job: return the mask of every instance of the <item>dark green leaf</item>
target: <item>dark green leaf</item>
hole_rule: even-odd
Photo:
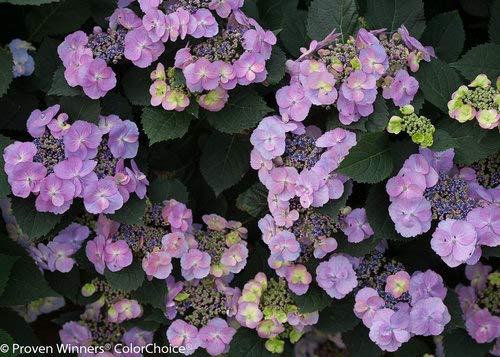
[[[321,288],[314,283],[309,286],[308,291],[302,295],[291,294],[299,309],[300,313],[309,313],[317,311],[321,311],[328,307],[332,301],[332,298]]]
[[[26,17],[26,24],[32,38],[36,40],[41,40],[44,36],[69,33],[80,28],[91,15],[88,1],[72,0],[62,0],[62,1],[41,6],[33,9]]]
[[[33,75],[36,83],[39,89],[47,93],[51,87],[54,73],[62,63],[57,54],[57,48],[59,44],[59,41],[46,37],[37,50],[34,56],[35,64],[35,70]]]
[[[256,333],[255,331],[244,327],[239,328],[231,341],[229,350],[228,357],[271,357],[275,355],[266,350],[264,344],[266,339],[261,339]]]
[[[264,100],[254,91],[248,88],[238,88],[230,93],[230,97],[228,102],[222,110],[218,112],[206,112],[206,117],[209,123],[216,129],[222,132],[231,134],[240,132],[253,127],[268,113],[272,111],[266,104]]]
[[[430,148],[432,151],[437,152],[443,151],[449,148],[452,148],[455,144],[455,142],[453,138],[446,131],[439,129],[437,129],[433,135],[433,140],[434,140],[433,144]]]
[[[153,307],[163,310],[165,310],[165,303],[166,295],[168,291],[167,286],[164,280],[154,279],[150,281],[145,280],[141,287],[134,292],[132,296],[136,299],[141,303],[145,304],[149,304]]]
[[[108,92],[102,100],[102,115],[109,115],[114,114],[125,120],[126,119],[133,119],[132,108],[128,100],[120,94],[116,92]]]
[[[423,356],[431,354],[434,352],[434,347],[429,346],[421,337],[417,336],[413,336],[408,342],[403,344],[394,354],[394,357],[420,356]]]
[[[66,273],[62,273],[57,271],[53,272],[47,272],[46,275],[47,280],[50,286],[58,293],[74,302],[76,302],[80,296],[80,287],[81,289],[80,280],[80,273],[77,266],[74,266],[70,272]]]
[[[358,324],[353,330],[346,333],[342,335],[343,341],[347,347],[350,357],[374,357],[382,355],[383,351],[374,343],[370,339],[368,335],[369,330],[362,324]]]
[[[152,202],[160,204],[165,200],[174,199],[180,202],[187,203],[189,194],[185,185],[180,181],[176,179],[166,178],[158,178],[157,180],[153,181],[148,189],[148,196]]]
[[[0,297],[2,293],[3,294],[5,287],[6,286],[10,276],[11,270],[18,257],[6,255],[4,254],[0,254]]]
[[[144,69],[133,67],[125,73],[122,81],[122,85],[126,96],[133,105],[145,106],[150,104],[151,96],[149,92],[149,88],[151,84],[150,76],[151,70],[146,68]]]
[[[430,63],[422,62],[419,70],[415,75],[419,83],[420,88],[424,95],[425,99],[437,107],[445,113],[448,113],[447,103],[451,100],[451,94],[458,89],[461,84],[460,78],[454,69],[444,62],[434,58]]]
[[[200,169],[203,176],[207,182],[214,191],[217,197],[223,191],[234,185],[239,181],[249,168],[249,160],[242,160],[242,158],[249,157],[250,145],[247,141],[242,141],[235,135],[232,136],[215,132],[208,138],[203,150],[200,161]]]
[[[151,145],[158,142],[183,137],[189,129],[190,122],[194,117],[187,112],[167,111],[161,108],[145,107],[141,118],[144,132],[148,137]]]
[[[282,50],[278,46],[273,46],[272,53],[271,57],[266,65],[268,72],[266,81],[272,85],[277,84],[284,78],[285,74],[285,68],[286,56]]]
[[[38,212],[35,207],[35,200],[33,197],[25,199],[16,197],[12,199],[12,210],[18,224],[24,233],[31,239],[36,239],[45,235],[51,231],[61,219],[62,215],[57,215],[50,213],[46,213]]]
[[[389,201],[389,197],[385,189],[385,184],[379,184],[371,187],[366,202],[366,212],[368,221],[374,232],[374,235],[369,239],[381,240],[385,239],[392,240],[399,240],[404,239],[396,232],[394,223],[388,214]]]
[[[40,342],[27,322],[13,310],[6,308],[0,308],[0,316],[3,316],[0,320],[0,327],[5,331],[13,338],[15,342],[21,345],[30,346],[39,345]]]
[[[464,329],[454,329],[451,333],[444,336],[443,342],[444,348],[444,352],[446,356],[461,357],[481,356],[485,356],[490,349],[493,345],[493,343],[486,343],[480,344],[475,342]]]
[[[500,14],[500,0],[493,0],[491,4],[490,12],[490,16],[489,33],[491,41],[496,42],[494,43],[500,44],[500,20],[499,22]]]
[[[445,118],[448,120],[443,120],[437,124],[437,129],[440,130],[446,131],[451,138],[455,153],[455,162],[462,165],[468,165],[474,162],[482,159],[499,151],[500,149],[500,140],[498,140],[498,133],[495,133],[494,130],[483,130],[475,121],[473,122],[459,123],[459,122],[450,118]]]
[[[3,293],[0,297],[0,305],[6,306],[21,305],[29,303],[34,300],[47,297],[55,297],[59,296],[48,284],[40,271],[31,258],[19,258],[14,264],[11,270],[10,277]]]
[[[83,94],[82,90],[77,87],[70,87],[65,79],[64,74],[65,69],[61,66],[54,72],[52,82],[51,88],[47,94],[50,95],[63,96],[67,96],[69,97],[81,95]]]
[[[458,295],[454,290],[448,289],[447,295],[444,301],[444,303],[448,309],[449,315],[450,313],[451,318],[450,322],[446,325],[445,329],[445,333],[451,332],[453,330],[459,328],[465,328],[462,310],[459,302]]]
[[[352,148],[346,158],[340,164],[336,171],[346,175],[358,182],[363,183],[376,183],[381,181],[388,177],[391,173],[393,168],[393,164],[388,143],[388,136],[383,133],[376,132],[367,134],[363,136],[356,146]]]
[[[1,0],[0,3],[4,2],[16,5],[30,5],[37,6],[49,3],[57,2],[61,0]]]
[[[494,247],[492,247],[482,246],[482,255],[484,258],[488,258],[493,257],[500,258],[500,246]]]
[[[4,170],[0,170],[0,198],[3,198],[10,194],[11,190],[10,185],[8,182],[7,176]],[[8,138],[2,135],[0,135],[0,152],[3,153],[5,148],[9,145],[10,145],[12,141]],[[3,168],[5,163],[3,156],[4,155],[0,155],[0,167]]]
[[[259,13],[259,17],[264,23],[268,25],[267,27],[273,30],[282,28],[284,19],[290,14],[296,11],[298,3],[298,0],[284,0],[262,1],[262,0],[257,2]]]
[[[367,0],[366,20],[370,29],[374,29],[385,28],[389,33],[396,32],[401,25],[405,25],[412,37],[419,38],[425,29],[424,5],[421,0]]]
[[[4,48],[0,48],[0,97],[6,94],[11,83],[13,79],[13,60],[11,55],[9,51]]]
[[[301,53],[299,48],[307,46],[310,40],[309,39],[306,32],[306,26],[307,12],[302,10],[298,10],[287,14],[284,20],[283,26],[283,30],[279,33],[279,37],[283,43],[287,51],[291,53],[294,57],[299,57]]]
[[[307,21],[307,33],[311,39],[314,39],[318,41],[323,40],[331,31],[335,29],[337,33],[342,33],[342,38],[345,39],[355,31],[358,15],[356,1],[354,0],[313,0],[309,9]]]
[[[245,212],[254,217],[258,217],[262,216],[264,212],[268,209],[267,197],[268,193],[264,185],[259,182],[254,184],[249,188],[238,196],[236,203],[237,208]]]
[[[142,199],[135,195],[132,195],[128,201],[115,213],[111,215],[108,215],[108,218],[120,223],[135,224],[139,223],[145,212],[147,207],[146,201]]]
[[[499,72],[500,54],[500,44],[492,44],[482,44],[471,49],[458,61],[451,65],[455,68],[465,77],[469,80],[473,80],[478,74],[485,74],[494,82],[498,76]]]
[[[69,118],[72,122],[79,120],[90,122],[97,124],[99,121],[99,117],[101,109],[99,100],[93,100],[85,96],[79,96],[75,97],[62,97],[60,100],[61,111],[68,114]]]
[[[1,329],[0,330],[0,341],[2,344],[2,351],[4,345],[11,346],[13,346],[14,342],[14,341],[12,338],[5,330]],[[2,352],[2,356],[6,357],[15,356],[15,354],[11,351],[13,350],[7,350],[7,352]]]
[[[314,327],[327,334],[342,333],[351,330],[360,323],[360,319],[353,312],[354,302],[352,298],[346,298],[339,300],[334,300],[332,304],[320,314],[318,324]]]
[[[116,272],[112,272],[107,269],[105,270],[104,274],[107,280],[110,284],[112,288],[122,290],[128,292],[135,290],[141,286],[144,280],[145,275],[140,262],[136,260],[129,266],[121,270]]]
[[[421,40],[423,44],[433,46],[438,58],[446,62],[451,62],[456,60],[462,51],[465,39],[465,32],[463,28],[463,24],[459,14],[458,9],[454,11],[440,14],[431,19],[428,23]]]

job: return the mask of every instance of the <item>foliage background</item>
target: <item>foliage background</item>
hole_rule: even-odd
[[[115,9],[115,0],[0,0],[0,46],[16,37],[32,42],[37,49],[35,57],[36,69],[32,77],[10,78],[11,58],[5,49],[0,49],[0,143],[2,149],[13,139],[26,140],[25,124],[30,111],[57,103],[75,120],[80,119],[96,122],[99,114],[116,114],[135,121],[142,130],[139,162],[152,182],[149,193],[153,200],[169,196],[188,203],[198,221],[202,214],[214,212],[243,222],[248,228],[252,252],[246,270],[237,277],[240,284],[261,270],[268,271],[266,248],[261,244],[256,223],[267,209],[266,192],[249,164],[251,130],[264,115],[277,111],[274,94],[284,76],[285,58],[295,58],[311,39],[319,39],[334,28],[348,35],[365,22],[370,28],[387,27],[392,30],[403,24],[426,45],[434,45],[439,59],[423,64],[417,75],[421,90],[414,103],[437,127],[434,150],[455,147],[459,163],[466,164],[499,151],[498,134],[484,131],[471,124],[460,125],[447,116],[446,104],[455,89],[481,72],[495,79],[500,71],[500,0],[312,0],[245,0],[245,11],[262,25],[278,33],[279,44],[273,51],[267,84],[233,92],[226,108],[217,114],[198,110],[181,113],[170,113],[149,106],[149,69],[139,69],[126,64],[116,67],[118,86],[102,100],[90,100],[79,89],[69,88],[62,77],[62,64],[57,56],[56,47],[67,34],[78,29],[90,32],[96,24],[105,27],[105,18]],[[357,182],[348,203],[354,206],[366,206],[369,220],[375,231],[374,239],[354,246],[341,245],[339,250],[362,256],[381,239],[389,239],[391,255],[403,262],[409,270],[432,268],[443,275],[448,286],[455,286],[463,276],[463,268],[448,269],[431,250],[428,236],[402,241],[395,232],[387,213],[381,207],[388,203],[382,181],[399,169],[404,159],[418,148],[408,140],[390,138],[382,132],[395,108],[377,100],[375,114],[349,127],[363,136],[359,143],[378,155],[376,159],[348,157],[349,168],[344,171]],[[42,280],[23,251],[8,240],[4,230],[0,248],[0,326],[18,343],[55,344],[58,340],[59,323],[67,318],[77,303],[82,271],[76,269],[65,275],[47,272]],[[344,339],[352,356],[376,356],[382,353],[368,338],[366,329],[360,327],[352,312],[352,300],[336,302],[322,312],[319,328],[327,332],[346,332]],[[62,217],[34,212],[33,204],[14,199],[13,208],[20,225],[33,238],[40,237],[72,220],[79,212],[78,206]],[[479,356],[485,353],[489,346],[474,344],[464,330],[456,297],[451,292],[447,302],[453,318],[444,340],[445,352],[451,356]],[[69,302],[64,310],[42,316],[30,326],[9,310],[8,306],[25,303],[55,293],[65,296]],[[264,355],[264,349],[254,339],[254,335],[240,336],[229,355],[252,356]],[[432,341],[426,338],[414,338],[393,355],[416,356],[431,351]],[[140,216],[143,202],[131,200],[113,219],[130,221]],[[335,117],[317,108],[308,120],[324,128],[339,126]],[[321,295],[308,294],[303,304],[325,307]],[[0,197],[6,197],[10,191],[4,174],[0,174]],[[170,64],[176,48],[171,45],[160,60]],[[498,248],[485,252],[497,264]],[[153,306],[155,297],[148,293],[143,300]],[[366,169],[377,160],[376,170]],[[153,316],[150,323],[164,323]],[[335,204],[323,208],[335,212]],[[153,291],[150,286],[144,285],[144,291]],[[159,338],[164,337],[164,329],[160,329]]]

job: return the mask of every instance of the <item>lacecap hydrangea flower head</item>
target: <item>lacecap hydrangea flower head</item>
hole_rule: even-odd
[[[327,106],[335,105],[339,112],[339,119],[342,124],[348,125],[373,113],[373,104],[378,94],[378,88],[382,88],[382,94],[385,99],[391,99],[397,107],[409,104],[419,89],[418,81],[407,72],[416,72],[419,68],[419,62],[423,60],[429,62],[435,55],[432,47],[424,46],[416,39],[410,35],[405,26],[401,26],[396,33],[390,34],[383,29],[371,31],[361,28],[355,37],[350,37],[343,41],[341,34],[334,31],[321,41],[312,41],[308,49],[301,49],[302,54],[296,61],[287,61],[287,70],[291,77],[290,84],[278,90],[276,97],[280,112],[285,121],[303,121],[307,116],[312,106]]]
[[[347,240],[351,243],[358,243],[373,235],[373,231],[366,219],[365,209],[352,209],[348,206],[339,213],[339,217],[332,217],[311,208],[303,209],[296,200],[291,202],[290,206],[297,218],[287,225],[268,214],[259,221],[258,225],[262,233],[263,242],[270,248],[269,266],[274,269],[277,275],[286,280],[289,289],[298,295],[306,294],[313,280],[333,298],[340,299],[347,295],[356,285],[356,278],[350,261],[345,256],[330,254],[337,249],[338,243],[334,237],[341,229],[347,236]],[[322,261],[324,261],[315,269],[315,263]],[[314,268],[315,270],[315,275],[313,279]]]
[[[152,106],[161,106],[166,110],[182,111],[195,101],[203,108],[210,111],[220,111],[228,100],[230,91],[238,85],[242,86],[264,82],[267,76],[266,63],[277,40],[273,32],[264,30],[255,20],[246,16],[240,9],[243,5],[243,0],[204,0],[200,1],[182,0],[180,1],[156,1],[151,7],[151,2],[145,6],[146,1],[140,1],[144,14],[141,26],[127,35],[125,45],[125,56],[141,67],[144,56],[143,43],[161,43],[174,42],[191,37],[197,39],[176,52],[174,66],[166,69],[160,62],[151,74],[152,84],[150,88]],[[150,64],[149,59],[144,67]]]
[[[355,298],[354,313],[362,320],[364,325],[370,330],[369,335],[370,339],[384,351],[393,352],[400,348],[403,343],[408,342],[413,335],[430,336],[440,335],[451,318],[447,308],[443,302],[447,293],[440,275],[431,270],[423,272],[417,271],[410,275],[402,264],[395,261],[387,259],[382,251],[376,251],[360,259],[356,264],[355,270],[359,282],[355,291]]]
[[[6,147],[3,153],[5,171],[14,196],[26,198],[32,194],[36,196],[35,206],[38,211],[59,214],[66,212],[77,198],[82,198],[87,212],[95,214],[103,213],[110,214],[115,213],[130,197],[133,192],[140,198],[144,198],[149,183],[145,175],[140,170],[133,159],[137,154],[139,144],[138,140],[139,132],[136,124],[129,120],[122,120],[117,115],[101,116],[98,125],[80,120],[69,124],[67,114],[59,113],[60,105],[54,105],[43,111],[34,110],[28,119],[27,124],[28,131],[34,140],[27,142],[16,142]]]
[[[160,204],[151,204],[148,200],[146,211],[138,223],[131,224],[114,222],[101,214],[96,224],[96,237],[86,243],[86,257],[92,262],[97,272],[103,274],[105,269],[116,272],[132,264],[134,258],[142,261],[142,267],[148,278],[166,279],[172,271],[172,258],[180,258],[186,253],[193,240],[193,236],[190,232],[192,228],[192,212],[182,203],[172,200],[168,200]]]
[[[168,328],[166,333],[169,343],[173,346],[184,347],[183,353],[187,355],[193,354],[199,348],[205,349],[209,355],[217,356],[228,352],[230,343],[236,331],[232,323],[237,312],[238,300],[241,295],[240,289],[230,287],[226,279],[210,278],[176,281],[172,275],[166,281],[168,292],[166,300],[166,310],[165,315],[168,320],[173,320]]]
[[[130,298],[130,294],[113,288],[104,280],[97,278],[82,286],[81,293],[86,298],[96,297],[95,301],[86,305],[84,311],[80,316],[80,320],[66,322],[59,332],[61,343],[71,347],[71,352],[77,352],[78,357],[107,353],[111,356],[123,356],[117,351],[116,355],[114,349],[106,350],[104,346],[109,343],[113,346],[119,343],[128,346],[145,346],[153,341],[153,332],[144,330],[138,327],[130,327],[130,323],[126,326],[123,322],[141,317],[143,313],[143,307],[135,300]],[[133,356],[142,356],[142,354],[137,354]]]
[[[309,327],[317,323],[319,316],[317,311],[308,313],[301,313],[288,288],[286,282],[283,278],[268,278],[264,273],[260,272],[253,279],[246,283],[237,302],[237,309],[236,320],[244,327],[256,330],[259,337],[266,340],[265,344],[265,348],[272,353],[282,353],[284,349],[285,341],[288,340],[292,343],[296,343],[302,336],[306,332]]]
[[[313,126],[306,127],[301,123],[286,123],[277,116],[271,116],[263,119],[252,133],[250,140],[254,147],[251,153],[251,167],[259,171],[259,178],[269,191],[268,201],[270,210],[274,218],[285,223],[279,225],[288,226],[299,217],[290,207],[290,201],[297,197],[302,208],[321,207],[331,199],[339,199],[344,192],[344,184],[349,179],[342,175],[332,173],[356,143],[356,135],[352,132],[339,128],[328,131],[322,134],[320,128]]]
[[[398,174],[387,182],[386,189],[390,197],[389,215],[395,224],[396,231],[404,237],[414,237],[430,230],[432,221],[437,219],[438,225],[432,235],[431,248],[451,267],[456,267],[461,264],[475,264],[481,257],[481,246],[497,247],[500,243],[500,190],[498,186],[498,156],[494,155],[468,167],[458,167],[453,163],[454,149],[449,149],[443,152],[434,152],[428,149],[420,149],[420,153],[411,155],[405,162]]]
[[[485,74],[479,74],[468,86],[462,85],[452,95],[452,99],[448,102],[449,116],[461,123],[476,119],[481,127],[485,129],[493,129],[497,127],[500,119],[500,77],[498,78],[495,87]]]
[[[18,39],[13,39],[7,46],[12,56],[13,62],[13,66],[12,71],[14,79],[21,76],[30,76],[34,71],[35,67],[35,63],[33,58],[28,51],[33,51],[36,49],[29,42]]]
[[[465,323],[466,330],[473,339],[478,343],[489,343],[496,340],[497,344],[500,337],[500,298],[498,292],[500,285],[500,272],[497,270],[493,271],[492,267],[479,262],[474,265],[467,266],[465,270],[465,274],[470,283],[469,287],[460,284],[456,287]],[[498,355],[498,351],[492,354]]]

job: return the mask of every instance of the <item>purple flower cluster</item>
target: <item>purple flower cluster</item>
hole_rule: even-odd
[[[66,344],[71,347],[71,353],[75,353],[80,357],[93,356],[97,355],[138,357],[143,355],[134,353],[126,354],[114,349],[110,350],[103,347],[108,343],[113,346],[120,343],[127,346],[145,346],[153,341],[153,332],[146,331],[137,327],[127,328],[121,323],[142,316],[143,310],[137,301],[129,298],[129,294],[122,291],[111,288],[107,282],[95,279],[82,287],[82,296],[89,297],[95,295],[100,295],[97,300],[85,306],[85,310],[80,316],[80,320],[67,322],[63,326],[59,333],[61,343]]]
[[[139,132],[136,124],[129,120],[122,120],[117,115],[101,116],[99,125],[84,121],[78,120],[71,124],[67,123],[68,115],[64,113],[58,114],[60,106],[55,105],[43,111],[37,110],[33,111],[27,121],[28,131],[34,139],[30,142],[16,142],[6,147],[3,154],[5,162],[4,169],[8,176],[8,181],[15,196],[26,198],[33,192],[37,197],[35,203],[37,211],[62,214],[70,208],[75,198],[82,198],[87,211],[96,214],[102,213],[111,214],[122,207],[128,200],[131,193],[135,192],[139,198],[144,198],[149,182],[133,160],[129,161],[131,168],[125,166],[125,160],[134,158],[137,154],[139,144],[138,140]]]
[[[453,164],[454,152],[452,148],[442,152],[435,152],[421,148],[420,153],[411,155],[405,162],[399,173],[387,182],[386,189],[390,197],[389,215],[394,222],[396,230],[404,237],[413,237],[426,232],[431,228],[432,219],[440,221],[432,236],[431,247],[449,267],[455,267],[463,263],[475,264],[481,256],[481,245],[495,247],[500,244],[500,193],[498,185],[488,188],[479,184],[490,177],[480,178],[487,173],[467,167],[459,168]]]
[[[252,134],[250,140],[254,147],[251,153],[251,167],[259,171],[259,178],[269,191],[268,199],[270,211],[280,226],[290,227],[299,215],[290,208],[290,201],[297,197],[301,206],[306,209],[310,207],[321,207],[331,199],[339,199],[344,192],[344,183],[349,179],[343,175],[331,173],[336,169],[352,147],[356,145],[356,135],[349,131],[339,128],[328,131],[322,134],[320,129],[314,126],[305,127],[302,123],[284,123],[279,116],[271,116],[263,119]]]
[[[356,272],[359,281],[355,298],[354,312],[370,330],[369,337],[374,342],[384,351],[393,352],[415,335],[428,336],[435,336],[440,335],[451,318],[447,308],[443,302],[447,292],[440,275],[431,270],[424,272],[417,271],[410,276],[405,270],[403,265],[394,261],[387,261],[382,252],[378,251],[365,257],[357,263]]]
[[[289,339],[293,343],[297,342],[306,331],[308,327],[317,323],[319,316],[317,311],[309,313],[300,313],[294,300],[287,287],[285,280],[281,278],[277,279],[273,278],[268,279],[264,273],[260,272],[251,280],[246,283],[237,302],[237,309],[236,320],[243,326],[251,329],[255,329],[260,337],[267,340],[265,346],[268,351],[275,353],[282,353],[284,349],[285,340]]]
[[[181,281],[175,281],[173,277],[169,277],[166,281],[168,291],[165,316],[170,320],[174,320],[167,329],[167,338],[171,346],[184,347],[184,351],[179,350],[186,355],[192,354],[199,348],[205,349],[209,354],[214,356],[228,353],[230,343],[236,331],[230,324],[237,311],[237,304],[242,292],[237,288],[230,288],[225,280],[208,278],[199,280]]]
[[[347,125],[373,113],[373,104],[377,96],[377,88],[382,87],[384,99],[392,99],[395,105],[404,106],[411,102],[419,87],[418,81],[408,73],[408,69],[415,73],[419,68],[419,61],[424,60],[429,62],[434,55],[434,48],[424,46],[416,39],[411,36],[405,26],[401,26],[396,33],[389,35],[383,30],[368,31],[362,27],[358,32],[356,38],[351,37],[342,43],[340,34],[334,31],[321,41],[312,41],[308,49],[300,49],[303,53],[296,61],[287,61],[287,70],[291,77],[290,84],[278,90],[276,97],[283,120],[303,121],[307,116],[312,105],[327,106],[336,105],[341,123]]]
[[[498,345],[500,337],[500,298],[498,292],[500,284],[500,274],[498,271],[492,272],[492,267],[479,262],[474,265],[467,266],[465,270],[466,277],[470,280],[470,285],[466,286],[459,284],[456,288],[465,321],[466,328],[470,336],[478,343],[489,343],[496,340]],[[497,352],[492,354],[498,355],[498,350]]]
[[[160,205],[149,205],[144,215],[137,224],[122,224],[112,221],[101,214],[96,224],[96,237],[88,242],[86,246],[86,254],[89,261],[93,263],[98,273],[103,274],[106,267],[114,273],[132,264],[134,256],[142,261],[142,266],[149,279],[155,278],[164,279],[168,277],[172,270],[172,257],[181,258],[188,250],[188,242],[194,240],[189,232],[192,226],[192,213],[185,205],[174,200],[169,200]]]
[[[200,40],[177,51],[174,66],[165,70],[161,62],[150,77],[154,81],[150,89],[152,106],[157,106],[161,104],[164,109],[182,111],[189,105],[193,96],[201,107],[211,111],[220,111],[228,100],[228,91],[234,89],[237,84],[244,85],[263,82],[267,78],[266,62],[271,56],[272,47],[276,42],[276,36],[270,31],[266,31],[253,19],[246,16],[240,9],[243,5],[243,0],[223,0],[201,1],[185,0],[162,3],[162,1],[139,1],[142,12],[142,19],[126,8],[119,9],[115,12],[117,21],[126,16],[131,17],[127,22],[134,25],[124,37],[124,56],[139,67],[144,68],[152,64],[165,51],[165,43],[183,40],[189,36]],[[177,76],[173,76],[176,71],[182,72],[185,81],[179,81]]]

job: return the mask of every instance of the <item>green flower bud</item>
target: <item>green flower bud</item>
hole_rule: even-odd
[[[180,292],[182,293],[177,294],[175,298],[174,299],[175,301],[180,302],[181,302],[187,299],[188,297],[189,299],[189,294],[187,293]]]
[[[267,340],[265,344],[265,347],[269,352],[278,354],[283,353],[284,349],[284,344],[285,344],[283,340],[280,340],[276,338],[268,340]]]
[[[291,343],[295,343],[303,336],[304,332],[298,331],[294,329],[291,332],[290,330],[289,338]]]
[[[413,142],[417,144],[421,144],[424,140],[424,135],[422,133],[418,132],[411,136]]]
[[[402,131],[403,127],[402,125],[403,119],[400,117],[396,116],[392,116],[389,121],[388,125],[387,130],[389,133],[398,134]]]
[[[93,295],[95,293],[96,289],[95,285],[91,283],[86,283],[81,289],[81,294],[85,297],[89,297]]]
[[[406,105],[400,108],[400,112],[404,115],[409,115],[414,113],[414,107],[411,105]]]
[[[354,57],[350,62],[352,67],[355,69],[360,70],[361,68],[361,63],[358,57]]]

